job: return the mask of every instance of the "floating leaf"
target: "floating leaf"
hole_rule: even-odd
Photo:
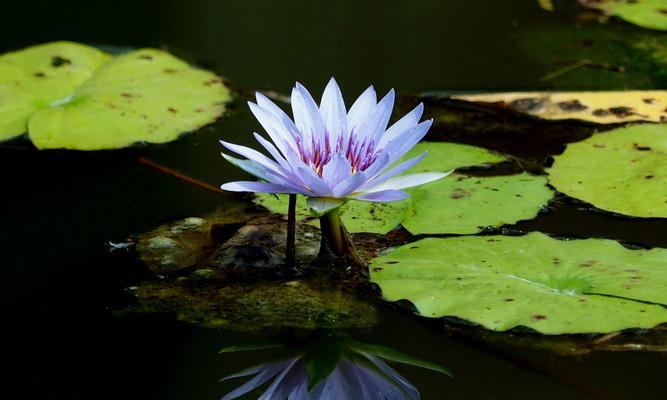
[[[420,155],[425,151],[430,152],[418,165],[411,169],[408,173],[431,171],[445,171],[453,169],[487,164],[505,161],[504,157],[482,148],[463,144],[439,142],[423,142],[415,146],[411,151],[406,154],[405,159]],[[405,213],[409,206],[410,199],[398,202],[375,203],[359,201],[350,201],[341,207],[341,218],[349,232],[365,232],[385,234],[398,226],[403,220]],[[288,195],[281,195],[257,194],[255,201],[273,212],[286,214],[288,206]],[[299,196],[297,202],[297,219],[302,220],[311,218],[304,196]],[[314,220],[310,223],[318,227],[318,221]],[[444,180],[454,179],[450,177]]]
[[[141,49],[116,57],[103,66],[68,98],[51,107],[36,113],[29,122],[30,138],[39,149],[64,148],[82,150],[91,150],[121,148],[139,142],[162,143],[174,140],[182,133],[192,131],[215,120],[225,111],[225,103],[230,100],[230,92],[223,84],[221,79],[213,73],[195,68],[165,52],[153,49]]]
[[[454,233],[458,234],[477,233],[489,226],[495,227],[534,217],[549,201],[553,197],[553,193],[546,185],[546,177],[524,174],[519,175],[486,177],[454,176],[426,185],[409,190],[411,197],[410,207],[404,217],[403,224],[412,234],[425,234]]]
[[[582,92],[515,92],[453,96],[454,99],[480,103],[486,103],[509,108],[515,111],[532,115],[547,120],[577,119],[602,124],[620,123],[636,121],[663,122],[667,119],[667,91],[645,90],[633,91],[604,91]]]
[[[650,29],[661,30],[667,30],[667,3],[663,0],[579,0],[580,3],[587,7],[600,10],[607,15],[617,17],[635,25]]]
[[[568,145],[564,153],[556,157],[553,165],[549,171],[549,182],[558,190],[568,195],[588,202],[601,209],[632,216],[667,218],[667,129],[666,125],[642,124],[617,129],[604,133],[595,135],[586,140]]]
[[[442,172],[460,168],[490,164],[506,161],[505,157],[501,155],[479,147],[464,144],[443,142],[421,142],[412,148],[403,158],[405,160],[419,155],[428,150],[428,155],[419,163],[406,173],[429,172]]]
[[[5,54],[0,57],[0,140],[10,139],[26,132],[28,120],[39,109],[47,107],[71,94],[73,90],[89,78],[93,72],[110,58],[107,54],[92,47],[70,42],[52,42]]]
[[[667,288],[667,249],[630,250],[613,241],[596,239],[580,240],[558,240],[536,232],[520,237],[498,236],[470,236],[446,238],[431,238],[408,244],[372,261],[370,269],[372,281],[380,285],[384,297],[390,301],[406,299],[413,303],[421,315],[429,317],[458,317],[498,331],[524,326],[546,334],[608,332],[631,328],[650,328],[667,321]]]

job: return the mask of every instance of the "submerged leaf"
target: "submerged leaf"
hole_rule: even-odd
[[[10,139],[26,132],[29,118],[38,110],[63,101],[96,70],[109,59],[109,55],[92,47],[70,42],[52,42],[5,54],[0,57],[0,140]]]
[[[162,143],[174,140],[183,133],[192,131],[213,121],[225,111],[225,103],[231,99],[230,92],[219,77],[210,72],[194,68],[168,53],[154,49],[141,49],[116,57],[107,63],[69,97],[61,102],[34,115],[29,124],[30,138],[39,149],[64,148],[82,150],[92,150],[122,148],[138,142]]]
[[[667,218],[667,125],[642,124],[621,128],[593,136],[586,140],[568,145],[564,153],[555,157],[555,161],[549,172],[549,182],[558,190],[568,195],[588,202],[601,209],[632,216]]]
[[[404,217],[403,224],[412,234],[433,234],[450,233],[463,234],[480,232],[489,226],[496,227],[532,218],[545,206],[553,196],[553,192],[546,186],[546,177],[524,174],[519,175],[486,177],[456,176],[409,190],[411,197],[410,206]]]
[[[667,91],[657,90],[635,90],[633,91],[595,91],[573,92],[517,92],[482,94],[463,95],[451,96],[455,99],[478,103],[485,103],[509,108],[517,112],[529,114],[547,120],[557,120],[574,119],[603,124],[621,123],[635,121],[662,122],[667,120]]]
[[[667,249],[630,250],[613,241],[596,239],[580,240],[558,240],[536,232],[520,237],[496,236],[476,236],[425,239],[403,246],[388,254],[373,260],[370,268],[372,281],[380,285],[384,297],[390,301],[406,299],[413,303],[421,315],[429,317],[453,316],[477,323],[489,329],[500,331],[523,325],[546,334],[583,333],[604,333],[630,328],[651,328],[667,320],[667,268]]]

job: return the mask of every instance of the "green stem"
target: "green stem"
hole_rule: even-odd
[[[339,207],[320,217],[320,223],[323,242],[327,242],[331,250],[336,256],[341,257],[345,255],[345,246],[341,227],[342,223],[340,219]]]
[[[320,223],[322,238],[320,250],[320,259],[324,259],[333,256],[337,259],[347,259],[357,266],[365,269],[366,265],[357,252],[351,239],[340,218],[339,208],[337,208],[320,217]]]

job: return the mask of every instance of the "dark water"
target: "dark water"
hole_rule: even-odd
[[[218,356],[220,347],[253,339],[246,334],[199,328],[167,320],[112,317],[111,310],[125,302],[124,288],[139,279],[137,268],[118,255],[109,255],[105,241],[121,241],[131,233],[144,231],[169,220],[207,213],[229,200],[158,173],[133,161],[138,153],[214,185],[243,176],[220,160],[216,139],[223,137],[235,143],[249,143],[249,133],[259,128],[242,104],[232,117],[172,144],[112,153],[41,152],[3,148],[0,152],[3,180],[0,243],[0,306],[3,310],[0,334],[0,397],[10,399],[218,399],[235,385],[218,378],[264,361],[267,353],[258,352]],[[158,46],[217,71],[244,88],[268,88],[285,93],[297,79],[317,93],[331,76],[335,76],[350,99],[372,82],[381,91],[394,86],[401,95],[433,90],[526,89],[555,86],[539,80],[558,67],[529,58],[516,39],[531,29],[566,30],[574,24],[571,4],[555,2],[563,11],[551,15],[539,9],[533,0],[400,2],[212,1],[187,1],[86,2],[38,1],[2,5],[0,51],[58,39],[122,47]],[[667,397],[667,361],[663,355],[634,353],[601,353],[583,356],[560,356],[544,351],[492,346],[447,338],[434,326],[389,309],[387,318],[375,330],[355,332],[360,340],[384,344],[444,365],[454,373],[454,379],[413,368],[396,367],[422,392],[423,399],[659,399]],[[666,245],[664,220],[646,224],[606,216],[564,204],[552,213],[519,226],[524,230],[539,230],[560,235],[617,238],[647,246]],[[29,148],[28,143],[17,141],[8,145]],[[618,23],[608,29],[634,29]]]

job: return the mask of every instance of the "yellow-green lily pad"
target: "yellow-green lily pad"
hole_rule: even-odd
[[[440,234],[444,233],[461,234],[477,233],[488,227],[498,227],[502,225],[515,223],[521,220],[534,218],[553,196],[553,192],[546,186],[546,177],[523,173],[518,175],[481,177],[457,175],[419,187],[408,190],[411,195],[409,208],[405,214],[402,224],[413,234]]]
[[[154,49],[141,49],[118,56],[107,63],[66,99],[51,107],[44,109],[33,116],[29,124],[30,138],[39,149],[62,148],[82,150],[111,149],[125,147],[137,142],[162,143],[174,140],[182,134],[196,129],[213,121],[225,111],[225,105],[231,98],[230,92],[219,77],[210,72],[195,68],[168,53]]]
[[[108,54],[89,46],[76,43],[62,41],[43,44],[12,52],[0,56],[0,140],[10,139],[26,133],[29,119],[36,111],[49,106],[68,96],[110,58]]]
[[[380,286],[384,298],[390,301],[408,300],[415,305],[420,315],[428,317],[457,317],[496,331],[502,331],[521,326],[528,327],[545,334],[588,333],[604,333],[630,328],[650,328],[667,321],[667,255],[667,249],[630,250],[611,240],[592,239],[582,240],[558,240],[536,232],[523,236],[466,236],[446,238],[429,238],[405,245],[372,261],[370,268],[372,281]]]
[[[598,9],[610,16],[615,16],[635,25],[650,29],[661,30],[667,30],[667,2],[664,0],[579,0],[580,3],[588,7]]]
[[[617,129],[596,135],[580,142],[569,144],[564,153],[556,157],[553,165],[549,170],[549,183],[558,190],[570,196],[588,202],[600,209],[631,216],[667,218],[667,126],[660,124],[642,124]]]

